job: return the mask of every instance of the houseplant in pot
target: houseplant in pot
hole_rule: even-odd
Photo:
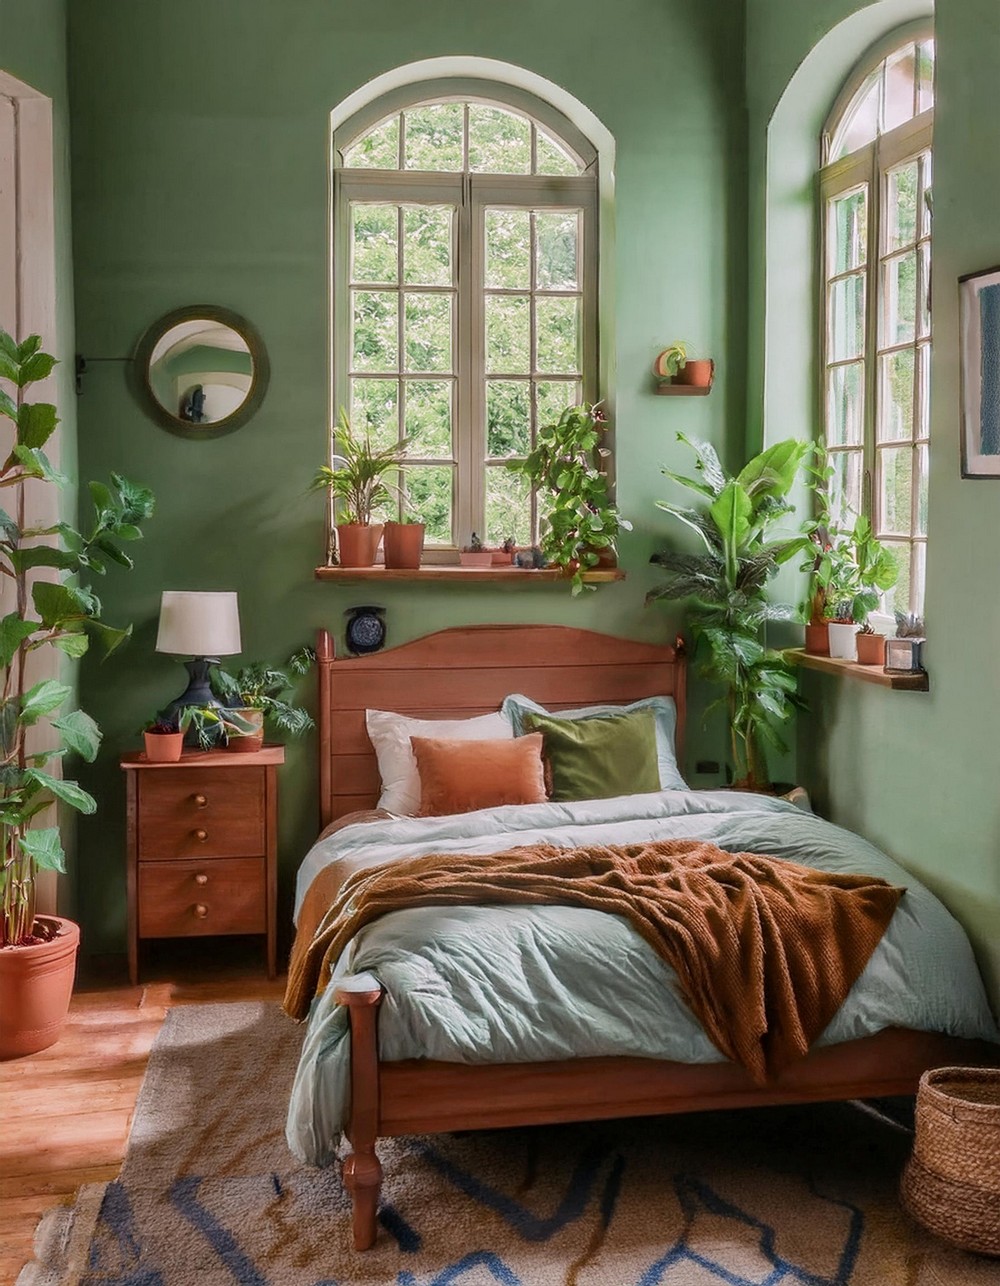
[[[695,454],[696,478],[664,470],[664,474],[701,498],[701,505],[689,508],[658,501],[658,506],[696,533],[700,543],[695,552],[669,548],[650,559],[667,573],[662,583],[647,595],[647,604],[660,599],[688,601],[687,620],[692,630],[701,675],[724,690],[718,702],[727,712],[736,787],[753,790],[770,790],[765,748],[786,749],[780,730],[798,705],[797,680],[781,652],[767,648],[763,632],[769,622],[795,620],[796,608],[768,600],[767,585],[784,563],[802,552],[810,539],[804,534],[781,535],[776,528],[793,509],[787,498],[810,445],[793,439],[780,442],[753,457],[735,477],[727,475],[711,445],[677,435]]]
[[[893,587],[899,574],[895,558],[874,536],[869,519],[859,515],[850,531],[833,531],[831,545],[823,550],[817,567],[813,569],[814,582],[823,590],[829,622],[830,657],[854,661],[859,659],[858,633],[866,624],[868,615],[878,607],[881,593]],[[878,652],[884,652],[884,642],[880,644],[875,641],[862,644],[863,653],[874,658],[863,663],[879,665]]]
[[[145,754],[149,762],[176,762],[180,760],[183,748],[184,732],[174,720],[157,716],[143,727]]]
[[[663,382],[702,388],[710,387],[714,378],[715,360],[708,358],[691,358],[688,354],[688,347],[685,342],[679,341],[670,345],[658,355],[654,364],[654,373]]]
[[[631,530],[631,524],[622,517],[612,501],[606,467],[610,452],[604,441],[608,423],[600,405],[583,404],[565,409],[557,422],[540,427],[534,448],[523,461],[510,461],[507,467],[524,475],[538,491],[539,510],[542,517],[540,548],[547,563],[561,568],[571,579],[572,593],[577,596],[586,586],[582,574],[600,565],[615,565],[620,530]]]
[[[424,543],[426,524],[416,519],[411,519],[405,512],[399,521],[387,521],[384,526],[383,539],[383,552],[386,569],[415,569],[420,567]]]
[[[76,783],[51,771],[67,751],[91,762],[98,752],[102,735],[92,718],[79,709],[65,709],[73,688],[53,678],[33,679],[32,670],[51,656],[50,647],[71,660],[84,655],[92,638],[108,653],[127,639],[131,629],[116,629],[102,622],[101,601],[82,579],[104,572],[108,561],[130,568],[133,562],[121,546],[141,538],[140,524],[153,513],[153,494],[113,473],[109,485],[93,481],[88,488],[95,513],[89,528],[82,532],[61,521],[49,526],[30,525],[24,483],[62,487],[68,482],[52,465],[43,449],[59,423],[54,405],[26,401],[26,389],[49,375],[55,363],[35,335],[19,344],[0,329],[0,377],[14,384],[14,398],[0,388],[0,417],[10,421],[11,452],[0,467],[0,488],[7,488],[12,500],[0,512],[0,566],[6,579],[10,609],[0,620],[0,662],[4,674],[0,703],[0,831],[4,845],[0,866],[0,1057],[8,1058],[44,1049],[58,1038],[71,996],[79,934],[78,926],[60,917],[36,914],[36,874],[41,870],[64,871],[65,863],[59,828],[33,825],[49,804],[62,804],[86,814],[96,811],[96,800]],[[46,579],[35,579],[37,568],[46,569]]]
[[[388,481],[386,475],[398,469],[405,456],[407,444],[405,440],[380,450],[373,447],[368,433],[359,436],[353,429],[342,407],[339,417],[332,465],[322,465],[312,480],[311,490],[324,490],[331,496],[343,520],[336,522],[338,554],[341,567],[368,567],[373,565],[384,525],[373,521],[374,513],[400,495],[398,487]]]
[[[213,690],[227,705],[227,712],[237,715],[253,728],[251,732],[229,736],[228,748],[233,751],[253,751],[262,747],[264,723],[273,726],[277,731],[293,737],[298,736],[314,726],[313,720],[306,711],[285,698],[284,694],[294,687],[296,679],[307,673],[316,657],[311,648],[303,647],[289,657],[282,669],[260,663],[252,663],[235,671],[216,666],[212,673]]]

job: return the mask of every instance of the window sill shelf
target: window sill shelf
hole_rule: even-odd
[[[808,653],[801,649],[787,649],[784,656],[791,664],[823,673],[839,675],[896,690],[929,691],[929,677],[926,672],[910,673],[886,673],[880,666],[864,665],[836,658]]]
[[[707,396],[711,391],[712,386],[701,386],[674,384],[660,384],[654,389],[657,396]]]
[[[350,583],[365,581],[381,582],[440,583],[472,585],[481,584],[503,584],[523,586],[531,584],[566,584],[569,577],[559,569],[531,569],[497,566],[484,568],[426,564],[416,569],[388,569],[381,565],[364,568],[345,568],[337,566],[321,566],[314,569],[317,580]],[[619,567],[589,571],[582,575],[585,584],[600,584],[623,581],[627,574]]]

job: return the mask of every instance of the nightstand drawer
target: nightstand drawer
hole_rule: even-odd
[[[252,934],[265,932],[267,927],[264,860],[260,858],[232,858],[201,861],[140,862],[138,876],[138,924],[140,937],[172,937],[224,934]]]
[[[195,768],[143,773],[139,782],[138,857],[142,861],[205,857],[262,857],[266,851],[265,820],[265,769],[233,767],[203,772]]]

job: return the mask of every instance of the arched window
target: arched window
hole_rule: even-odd
[[[553,108],[512,87],[498,102],[498,85],[471,81],[411,87],[371,105],[350,119],[334,135],[334,400],[379,446],[408,439],[407,460],[400,481],[413,509],[426,521],[430,558],[450,562],[474,531],[493,545],[510,536],[530,545],[537,536],[537,509],[529,488],[503,464],[530,451],[539,426],[558,418],[565,407],[597,396],[597,161],[595,148]]]
[[[931,151],[934,92],[934,42],[929,28],[902,32],[871,56],[843,90],[825,131],[820,182],[823,219],[823,300],[824,436],[834,470],[831,493],[835,518],[845,526],[860,512],[870,517],[877,536],[895,553],[901,569],[897,587],[886,596],[889,609],[923,614],[926,565],[930,366]]]

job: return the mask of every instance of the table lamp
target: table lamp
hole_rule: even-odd
[[[241,650],[240,624],[236,591],[162,591],[156,651],[192,658],[184,662],[190,676],[187,689],[163,710],[163,717],[175,718],[180,710],[189,706],[222,708],[222,704],[211,691],[208,668],[223,656],[238,654]]]

